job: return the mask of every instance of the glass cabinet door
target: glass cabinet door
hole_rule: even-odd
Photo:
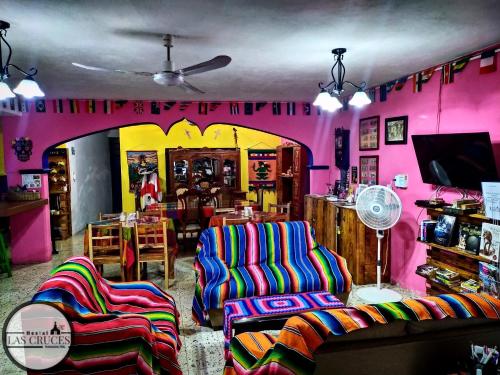
[[[188,182],[188,168],[189,164],[187,160],[177,160],[173,162],[174,178],[174,179],[176,183],[180,183],[187,184]]]
[[[237,176],[236,163],[234,160],[226,159],[224,160],[223,173],[223,183],[224,187],[236,188],[236,177]]]
[[[192,173],[192,179],[193,183],[197,184],[202,181],[210,183],[217,182],[221,173],[220,169],[220,162],[218,159],[206,157],[201,158],[193,160]]]

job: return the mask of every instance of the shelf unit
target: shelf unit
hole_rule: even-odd
[[[303,218],[304,212],[304,195],[309,192],[309,174],[307,166],[307,153],[305,149],[299,145],[290,143],[278,146],[276,150],[277,158],[277,182],[276,187],[278,204],[284,204],[291,203],[291,220],[299,220]]]
[[[461,281],[469,279],[479,280],[479,262],[493,263],[488,259],[471,253],[454,246],[445,246],[435,243],[422,241],[417,238],[417,242],[427,245],[427,264],[442,268],[446,268],[452,271],[459,273]],[[486,216],[479,214],[452,214],[444,212],[442,208],[433,208],[421,207],[427,209],[427,213],[432,219],[436,219],[440,215],[448,215],[457,217],[455,225],[462,223],[480,224],[491,221]],[[427,294],[432,295],[444,293],[453,293],[460,292],[460,287],[453,287],[446,285],[435,279],[420,274],[416,272],[416,274],[426,279]]]
[[[72,235],[71,210],[71,193],[70,173],[68,151],[66,148],[57,148],[49,151],[48,155],[49,171],[49,189],[51,220],[51,231],[53,240],[62,240],[66,239]]]

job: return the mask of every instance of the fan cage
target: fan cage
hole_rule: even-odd
[[[394,226],[400,218],[402,209],[401,200],[394,191],[384,186],[376,185],[367,188],[359,194],[356,204],[356,209],[358,216],[363,223],[370,228],[376,230],[385,230]]]

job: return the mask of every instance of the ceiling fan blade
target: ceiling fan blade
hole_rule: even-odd
[[[177,71],[185,76],[193,75],[225,67],[231,62],[231,58],[229,56],[221,55],[210,60],[188,67],[181,69]]]
[[[179,85],[179,87],[183,88],[185,91],[198,93],[203,94],[205,94],[205,92],[193,86],[186,81],[184,80],[182,84]]]
[[[137,75],[150,77],[154,75],[154,73],[146,72],[139,72],[129,71],[118,69],[110,69],[86,65],[73,62],[72,65],[73,65],[80,68],[93,71],[114,72],[130,74],[134,74]]]

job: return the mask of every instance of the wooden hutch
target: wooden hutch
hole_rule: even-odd
[[[201,148],[197,149],[189,148],[165,149],[168,181],[167,180],[168,193],[174,194],[177,187],[182,186],[192,187],[196,185],[201,181],[207,182],[211,185],[220,186],[222,191],[222,199],[224,208],[229,206],[232,200],[233,192],[239,192],[241,188],[240,149],[225,149]]]
[[[71,184],[69,164],[68,151],[66,148],[56,148],[48,151],[49,181],[49,197],[51,224],[51,232],[53,240],[62,240],[66,239],[72,235],[71,210]]]
[[[330,249],[335,251],[346,259],[348,268],[352,275],[354,283],[359,285],[376,283],[377,243],[376,231],[367,227],[359,220],[354,205],[346,206],[335,202],[329,201],[324,196],[305,195],[305,204],[304,220],[309,221],[315,230],[317,242]],[[385,234],[382,244],[382,282],[390,282],[390,248],[389,235]]]
[[[309,192],[309,171],[307,167],[307,154],[306,149],[297,144],[285,144],[277,147],[277,182],[276,186],[277,190],[277,200],[278,204],[284,204],[291,203],[291,220],[298,220],[303,218],[304,199],[304,195]]]

